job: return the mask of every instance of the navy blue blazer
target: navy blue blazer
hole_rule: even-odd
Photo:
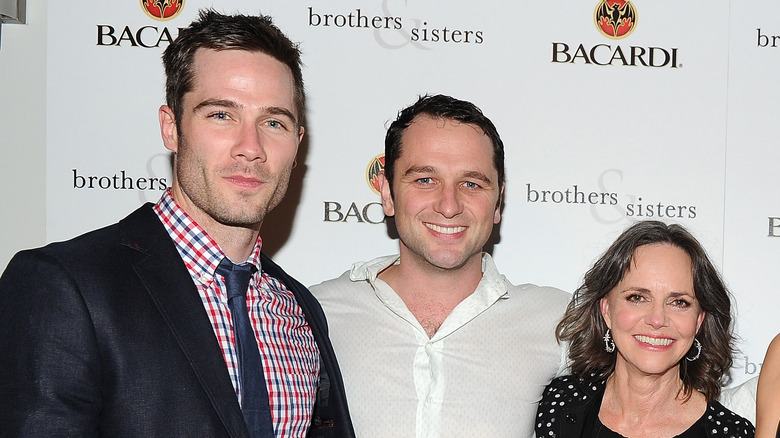
[[[20,252],[13,258],[0,279],[0,436],[31,437],[55,436],[158,437],[249,437],[219,346],[192,279],[164,227],[152,209],[152,204],[146,204],[118,223],[64,242]],[[262,269],[285,284],[294,294],[312,330],[321,354],[321,378],[310,437],[335,438],[354,437],[340,372],[327,333],[325,317],[318,302],[305,287],[285,273],[265,255],[261,257]]]

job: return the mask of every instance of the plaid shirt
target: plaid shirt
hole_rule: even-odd
[[[276,437],[304,437],[309,427],[318,384],[319,368],[319,351],[310,328],[293,294],[282,283],[262,272],[260,264],[261,241],[260,237],[246,262],[258,268],[252,278],[247,295],[248,312],[257,338],[269,395],[269,401]],[[241,390],[238,374],[238,360],[224,279],[214,273],[221,260],[226,256],[217,244],[177,205],[168,189],[153,208],[171,237],[195,284],[223,354],[229,375],[238,398],[241,403]]]

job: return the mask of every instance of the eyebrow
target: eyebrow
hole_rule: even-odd
[[[646,293],[650,293],[650,290],[646,288],[640,287],[632,287],[634,286],[626,288],[620,291],[621,293],[634,292]]]
[[[652,293],[649,289],[641,287],[629,287],[621,291],[621,293],[633,292],[648,293]],[[669,297],[675,298],[683,296],[696,298],[694,294],[687,292],[670,292]]]
[[[404,176],[415,174],[426,173],[431,173],[436,174],[437,172],[434,166],[413,166],[404,171]],[[489,177],[481,172],[477,171],[465,171],[461,173],[463,177],[476,179],[488,183],[492,183]]]
[[[404,172],[404,176],[413,175],[411,174],[430,173],[437,173],[434,167],[430,166],[413,166],[409,168]]]
[[[196,105],[192,110],[196,112],[205,107],[221,107],[233,109],[242,109],[244,106],[232,100],[224,99],[207,99]],[[265,107],[264,110],[273,115],[280,115],[288,117],[292,122],[297,124],[298,122],[293,112],[286,108],[273,106],[271,107]]]
[[[234,109],[242,108],[242,105],[240,105],[236,102],[231,100],[221,99],[208,99],[201,102],[192,109],[196,112],[201,109],[207,107],[224,107]]]
[[[467,171],[463,173],[463,176],[470,178],[476,179],[484,182],[488,184],[492,184],[492,182],[489,177],[481,172],[475,171]]]
[[[670,297],[674,298],[686,296],[684,297],[691,297],[695,299],[695,294],[694,294],[687,292],[671,292],[670,295]]]
[[[278,115],[282,115],[287,117],[297,124],[298,121],[293,112],[286,108],[280,107],[267,107],[266,110],[271,114]]]

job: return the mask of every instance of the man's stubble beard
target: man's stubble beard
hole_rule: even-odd
[[[228,168],[217,169],[211,174],[202,159],[198,156],[190,157],[188,143],[182,135],[179,140],[178,152],[175,161],[175,169],[176,177],[182,191],[196,207],[221,224],[229,226],[242,227],[253,227],[262,223],[266,215],[282,201],[286,193],[288,187],[292,169],[292,162],[281,170],[277,181],[267,174],[262,164],[256,165],[236,163]],[[246,203],[243,208],[239,208],[227,199],[221,196],[213,181],[209,177],[219,178],[223,174],[238,174],[251,175],[268,184],[276,183],[269,197],[264,197],[265,191],[255,195],[237,195],[246,199]],[[258,198],[254,202],[251,198]]]

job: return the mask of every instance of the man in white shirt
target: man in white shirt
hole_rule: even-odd
[[[529,285],[514,286],[498,272],[490,256],[482,251],[500,217],[504,183],[504,146],[493,123],[473,104],[447,96],[422,96],[415,104],[401,111],[389,128],[385,142],[385,171],[380,180],[384,213],[394,219],[400,240],[400,254],[356,264],[340,277],[310,288],[320,301],[328,319],[332,341],[342,370],[347,396],[357,437],[373,438],[390,437],[532,437],[537,404],[547,383],[565,369],[565,350],[555,340],[555,327],[571,297],[560,290]]]

